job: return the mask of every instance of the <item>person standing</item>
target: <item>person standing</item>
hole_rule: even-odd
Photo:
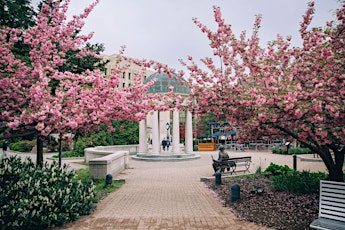
[[[163,151],[165,151],[167,145],[167,141],[164,139],[163,138],[162,143]]]
[[[170,141],[168,139],[166,143],[167,151],[169,151],[170,143]]]
[[[7,152],[8,144],[6,140],[5,142],[3,142],[2,146],[3,154],[2,152],[2,156],[3,160],[5,158],[7,158]]]
[[[291,142],[287,141],[285,144],[287,152],[287,154],[289,154],[290,146],[291,146]]]

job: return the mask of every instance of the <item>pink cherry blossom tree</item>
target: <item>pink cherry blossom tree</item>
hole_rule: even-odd
[[[75,31],[81,31],[84,24],[83,20],[87,17],[98,1],[88,6],[80,16],[74,16],[72,20],[67,21],[66,14],[70,0],[60,1],[51,0],[48,4],[43,4],[36,21],[36,25],[26,30],[22,30],[7,28],[1,28],[0,41],[0,51],[1,55],[0,64],[0,93],[1,112],[0,119],[1,131],[8,129],[25,131],[32,130],[38,135],[38,142],[37,161],[40,165],[43,161],[43,147],[41,137],[56,133],[64,134],[79,131],[86,132],[98,129],[99,124],[105,124],[113,131],[110,121],[123,119],[138,121],[144,118],[146,113],[155,107],[150,101],[152,96],[146,94],[147,89],[154,83],[143,85],[141,80],[144,75],[144,70],[136,75],[136,84],[127,89],[118,89],[119,79],[130,65],[117,65],[109,77],[103,76],[99,70],[92,71],[86,70],[81,74],[76,74],[58,69],[68,61],[66,54],[68,50],[80,50],[79,55],[80,59],[86,55],[98,56],[84,48],[87,41],[91,38],[92,34],[87,35],[75,36]],[[14,46],[21,38],[30,48],[30,61],[24,61],[12,52]],[[119,58],[133,64],[135,61],[120,54]]]
[[[343,168],[345,149],[345,111],[344,107],[345,97],[345,51],[344,39],[345,33],[345,4],[337,12],[337,22],[329,23],[323,28],[309,28],[314,11],[314,3],[309,3],[309,7],[301,22],[300,33],[303,43],[302,47],[292,47],[290,37],[284,38],[278,35],[276,40],[269,43],[265,49],[260,46],[258,34],[262,17],[257,15],[252,34],[248,39],[245,31],[237,38],[230,25],[225,23],[219,7],[214,7],[214,15],[218,28],[213,32],[195,18],[194,22],[207,36],[215,58],[206,57],[200,60],[205,64],[206,68],[199,67],[192,57],[188,57],[188,61],[181,61],[188,69],[191,77],[190,82],[193,87],[193,94],[190,101],[196,100],[197,104],[189,103],[190,107],[194,107],[195,113],[202,114],[211,111],[219,117],[224,117],[231,124],[233,129],[237,129],[239,140],[254,139],[265,135],[286,137],[308,147],[320,156],[329,171],[330,179],[336,181],[343,181]]]

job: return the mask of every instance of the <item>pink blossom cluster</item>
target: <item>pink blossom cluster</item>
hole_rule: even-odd
[[[301,24],[300,33],[303,40],[303,47],[291,47],[291,37],[284,38],[279,35],[264,48],[260,46],[258,34],[261,21],[261,15],[256,17],[252,36],[247,38],[245,30],[237,37],[231,29],[231,25],[226,24],[222,18],[220,7],[214,7],[214,17],[218,27],[214,32],[209,29],[197,19],[192,20],[208,38],[216,60],[221,60],[221,65],[217,66],[212,58],[200,59],[209,71],[204,70],[195,63],[192,57],[188,57],[188,62],[181,61],[189,70],[194,93],[189,100],[198,102],[189,104],[197,114],[202,114],[210,111],[216,114],[219,118],[224,117],[238,133],[237,138],[242,141],[270,136],[272,139],[279,136],[283,138],[290,137],[320,152],[323,146],[336,152],[345,151],[341,146],[345,144],[345,73],[344,68],[345,58],[345,29],[345,4],[337,11],[338,21],[327,23],[326,28],[309,28],[314,11],[314,3],[311,2]],[[329,151],[324,151],[323,159],[330,158]],[[339,162],[342,165],[343,155]]]
[[[93,71],[87,70],[83,74],[78,74],[59,70],[62,65],[68,62],[66,54],[68,50],[79,50],[79,58],[89,55],[99,56],[85,49],[86,42],[91,38],[92,34],[75,36],[75,31],[81,31],[84,25],[84,20],[96,5],[98,0],[85,9],[81,15],[75,16],[68,22],[65,15],[70,1],[51,1],[52,7],[44,3],[37,18],[36,25],[24,31],[7,28],[1,28],[0,41],[0,69],[1,113],[0,117],[1,127],[6,126],[13,129],[30,128],[35,128],[40,135],[48,135],[55,131],[62,134],[78,130],[85,133],[98,128],[100,123],[108,125],[110,130],[114,131],[111,125],[111,121],[124,119],[138,121],[144,119],[149,111],[157,109],[169,109],[169,106],[153,103],[154,100],[162,100],[164,96],[149,95],[145,92],[151,87],[154,81],[144,85],[142,81],[146,67],[155,68],[161,71],[168,67],[153,61],[145,62],[126,57],[121,53],[119,62],[124,61],[142,66],[142,71],[135,75],[135,84],[123,90],[117,87],[123,72],[127,70],[130,65],[117,65],[110,76],[105,76],[98,70]],[[17,41],[21,41],[30,47],[30,61],[26,62],[15,56],[11,50]],[[59,83],[54,88],[51,82]]]

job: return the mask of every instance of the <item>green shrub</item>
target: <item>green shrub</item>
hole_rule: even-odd
[[[272,163],[270,163],[270,165],[266,168],[264,172],[267,173],[271,174],[272,175],[279,175],[284,174],[288,172],[290,172],[293,170],[286,165],[283,166]]]
[[[289,151],[289,155],[296,154],[309,154],[313,152],[308,148],[291,148]],[[274,149],[273,148],[272,153],[277,154],[281,154],[285,155],[287,154],[287,150],[285,149]]]
[[[59,139],[52,136],[48,136],[50,137],[46,137],[45,142],[47,151],[50,152],[54,152],[59,151],[60,146],[59,145]],[[63,138],[61,144],[62,142],[62,151],[71,151],[71,147],[69,143],[70,141],[69,139]]]
[[[57,163],[53,162],[50,166],[46,163],[41,167],[33,163],[31,158],[26,158],[23,162],[19,157],[11,156],[11,157],[0,161],[0,229],[46,229],[62,225],[77,219],[82,215],[89,214],[95,207],[93,200],[95,196],[94,190],[94,186],[91,180],[86,180],[82,182],[76,179],[76,175],[74,171],[68,170],[66,165],[62,168],[58,168]]]
[[[90,146],[89,143],[89,137],[92,141],[92,146],[99,146],[120,145],[124,145],[139,144],[139,126],[138,122],[133,122],[124,120],[122,121],[113,121],[112,124],[116,131],[112,132],[108,131],[106,126],[100,124],[100,129],[96,133],[92,134],[88,134],[87,136],[77,136],[77,139],[74,144],[73,151],[76,155],[80,156],[84,156],[84,149]]]
[[[13,143],[11,143],[9,144],[9,148],[14,151],[23,152],[30,152],[35,145],[36,143],[35,141],[21,140],[21,141]]]
[[[89,147],[88,140],[88,138],[86,137],[78,137],[77,141],[74,143],[73,152],[77,155],[84,156],[84,149],[88,147]]]
[[[62,152],[62,158],[66,158],[79,157],[83,157],[84,155],[85,154],[81,154],[77,152],[70,151],[68,152]],[[60,156],[56,155],[53,155],[53,158],[57,158]]]
[[[287,150],[283,149],[273,149],[272,152],[274,154],[287,154]]]
[[[95,187],[94,192],[95,190],[96,196],[94,199],[94,201],[95,203],[104,198],[108,194],[116,190],[122,186],[125,182],[123,181],[113,181],[113,183],[109,185],[106,185],[105,182],[105,178],[103,179],[90,179],[92,180]],[[89,180],[90,176],[90,171],[89,167],[85,167],[87,168],[84,168],[77,170],[77,179],[83,181]]]
[[[290,172],[281,174],[274,176],[271,177],[271,178],[273,182],[273,189],[277,191],[284,191],[290,193],[298,194],[302,194],[319,193],[320,180],[327,180],[328,176],[324,173],[318,172],[320,173],[313,173],[306,171],[298,172],[300,171],[292,171]]]
[[[289,154],[310,154],[313,152],[308,148],[293,148],[289,150]]]

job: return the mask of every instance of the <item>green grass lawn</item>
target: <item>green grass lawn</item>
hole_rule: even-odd
[[[92,180],[94,185],[95,185],[95,189],[96,197],[95,202],[97,202],[102,199],[106,197],[109,194],[115,191],[121,187],[125,182],[123,181],[113,181],[112,184],[108,185],[107,186],[105,182],[105,178],[103,179],[96,179],[90,178],[90,174],[89,167],[85,167],[87,168],[83,168],[76,171],[77,172],[77,176],[76,178],[77,180],[81,180],[82,182],[88,180]]]

